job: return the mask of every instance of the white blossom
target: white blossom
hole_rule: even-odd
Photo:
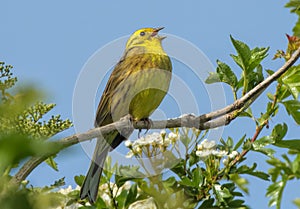
[[[229,162],[228,158],[224,158],[226,159],[222,159],[224,160],[222,161],[224,165],[227,165]]]
[[[221,158],[222,157],[227,156],[227,151],[223,150],[213,150],[212,153],[214,155]]]
[[[132,146],[132,142],[130,140],[126,140],[125,143],[126,148],[127,147],[131,147]]]
[[[228,156],[231,160],[232,159],[236,157],[236,156],[240,154],[236,151],[231,152]]]
[[[214,149],[216,146],[216,142],[212,140],[213,141],[210,141],[206,139],[204,139],[201,143],[203,147],[203,149]]]
[[[70,184],[67,188],[63,188],[59,190],[58,189],[58,193],[60,193],[66,195],[72,191],[72,187]]]
[[[165,130],[161,130],[160,135],[164,137],[165,135],[166,137],[166,131]]]
[[[196,151],[196,155],[200,157],[201,158],[206,158],[213,153],[212,152],[211,150],[201,150],[199,151],[200,150]]]

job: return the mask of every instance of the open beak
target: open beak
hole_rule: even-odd
[[[158,34],[159,31],[165,28],[163,27],[157,27],[159,28],[155,28],[151,36],[155,36],[159,39],[162,40],[166,38],[166,36],[157,36],[157,34]]]

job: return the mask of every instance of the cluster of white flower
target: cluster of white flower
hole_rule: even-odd
[[[232,151],[228,156],[227,154],[227,158],[223,159],[223,164],[226,165],[237,156],[240,154],[236,151]]]
[[[76,209],[83,205],[78,204],[80,203],[75,203],[68,205],[66,204],[69,202],[69,198],[66,196],[66,200],[65,198],[61,204],[62,205],[55,208],[58,209]],[[67,195],[75,190],[80,190],[80,187],[77,185],[75,189],[72,189],[72,187],[70,184],[67,188],[63,188],[58,190],[57,192],[62,194],[65,195]],[[89,202],[88,204],[90,205]]]
[[[110,192],[110,188],[112,191],[112,195],[115,197],[119,195],[124,190],[129,190],[131,186],[131,183],[128,181],[119,188],[117,186],[115,183],[110,182],[110,185],[107,184],[109,183],[102,184],[99,189],[99,194],[103,200],[106,204],[107,205],[111,205],[111,201],[112,201]]]
[[[226,165],[227,165],[229,161],[235,158],[239,153],[236,151],[234,151],[228,154],[228,152],[224,150],[219,150],[217,149],[217,145],[215,141],[210,141],[206,139],[205,139],[197,146],[196,155],[198,156],[202,159],[204,160],[208,157],[212,155],[219,158],[227,157],[223,160],[223,164]]]
[[[222,150],[218,150],[216,149],[217,145],[215,141],[210,141],[206,139],[204,139],[199,145],[198,143],[196,154],[198,156],[202,159],[204,160],[211,155],[213,155],[217,157],[221,158],[227,155],[227,151]]]
[[[164,130],[159,133],[156,132],[142,137],[133,142],[129,140],[125,141],[125,146],[129,148],[130,150],[125,157],[130,158],[133,156],[141,156],[144,149],[149,150],[154,154],[153,149],[160,149],[160,151],[164,152],[169,145],[174,145],[179,138],[179,135],[175,133],[171,132],[168,135],[168,137],[166,137],[166,131]],[[151,148],[151,149],[148,148],[152,147]]]
[[[119,195],[120,195],[123,190],[129,190],[131,186],[131,183],[128,181],[127,180],[119,189],[116,184],[111,182],[110,182],[109,186],[107,183],[101,185],[99,189],[99,194],[100,196],[106,204],[106,205],[111,206],[111,201],[112,201],[111,197],[110,190],[112,190],[112,195],[115,197]],[[82,205],[78,203],[75,203],[68,205],[67,204],[69,200],[69,199],[67,196],[66,198],[61,204],[61,206],[54,208],[57,209],[77,209],[81,207],[82,207]],[[64,194],[62,195],[67,195],[72,192],[76,190],[80,191],[80,187],[78,186],[77,185],[75,189],[72,189],[72,186],[68,186],[67,188],[63,188],[57,191],[59,193]],[[88,202],[84,204],[86,205],[84,206],[91,206],[89,202]]]

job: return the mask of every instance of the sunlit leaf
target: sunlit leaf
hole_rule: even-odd
[[[281,103],[284,104],[285,107],[288,114],[292,116],[295,122],[299,125],[300,125],[300,102],[297,100],[289,100]]]

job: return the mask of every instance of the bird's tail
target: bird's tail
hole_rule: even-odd
[[[81,199],[88,198],[88,199],[91,204],[95,202],[97,198],[98,190],[103,168],[105,160],[109,151],[112,149],[116,148],[125,138],[124,136],[120,135],[117,131],[113,131],[108,134],[102,138],[98,138],[97,140],[97,144],[94,152],[93,159],[91,162],[91,164],[80,191],[80,197]]]
[[[97,139],[97,145],[95,149],[93,159],[91,162],[91,164],[80,191],[80,197],[81,199],[88,198],[88,199],[90,203],[94,203],[97,199],[98,189],[100,181],[100,177],[101,177],[104,164],[106,158],[110,147],[106,142],[104,139]]]

